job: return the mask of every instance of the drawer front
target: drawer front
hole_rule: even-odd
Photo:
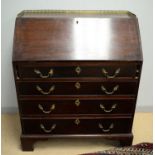
[[[41,64],[38,66],[19,66],[18,69],[20,77],[21,78],[25,79],[27,78],[31,78],[46,79],[64,77],[62,78],[73,77],[97,77],[114,78],[127,77],[134,78],[136,74],[137,69],[135,64],[115,64],[107,65],[107,64],[100,66],[83,66],[79,65],[75,66],[49,66],[41,66]]]
[[[60,119],[26,119],[22,120],[23,134],[100,134],[119,133],[127,133],[131,132],[131,120],[126,118],[119,119],[113,118],[115,119],[105,119],[101,118],[97,119],[90,119],[92,118],[86,119],[82,118],[62,119],[58,118]]]
[[[75,95],[82,94],[87,95],[92,94],[97,95],[132,95],[136,94],[137,89],[137,82],[45,82],[21,82],[19,84],[18,82],[18,87],[20,95],[69,95],[73,94]]]
[[[28,100],[24,101],[20,101],[21,112],[23,116],[30,115],[35,116],[39,115],[42,116],[46,116],[58,114],[132,114],[134,109],[135,103],[134,105],[134,100],[129,99],[123,100],[118,99],[112,100],[84,100],[76,99],[74,100],[52,100],[48,101],[44,100],[38,100],[34,101]]]

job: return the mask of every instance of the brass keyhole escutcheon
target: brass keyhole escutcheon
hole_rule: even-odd
[[[75,72],[79,75],[81,73],[82,69],[78,66],[75,68]]]
[[[81,124],[80,123],[80,120],[78,119],[77,119],[73,122],[77,125]]]
[[[75,100],[75,105],[78,107],[80,104],[80,100],[78,99]]]
[[[75,88],[78,89],[80,89],[81,85],[79,82],[76,82],[75,84]]]

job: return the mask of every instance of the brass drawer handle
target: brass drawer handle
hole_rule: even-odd
[[[75,72],[79,75],[81,73],[82,69],[78,66],[75,68]]]
[[[78,82],[75,83],[75,88],[78,89],[82,88],[81,87],[81,84]]]
[[[81,124],[80,123],[80,120],[78,119],[77,119],[73,122],[77,125]]]
[[[80,100],[78,99],[75,100],[75,105],[78,107],[80,104]]]
[[[53,124],[50,129],[46,129],[44,125],[42,124],[40,124],[40,128],[46,133],[50,133],[51,132],[56,128],[56,124]]]
[[[55,86],[54,85],[50,87],[49,91],[47,92],[43,91],[41,87],[40,89],[40,86],[37,85],[36,88],[41,94],[47,95],[51,93],[51,92],[55,90]]]
[[[108,110],[107,110],[103,104],[100,104],[100,107],[104,112],[109,113],[113,111],[115,109],[116,109],[117,104],[113,104],[111,108]]]
[[[55,104],[52,104],[50,108],[51,109],[47,111],[46,109],[46,112],[41,104],[38,104],[38,107],[43,113],[48,114],[52,112],[55,108]]]
[[[108,129],[104,129],[103,125],[100,123],[98,124],[99,128],[103,131],[101,132],[108,132],[112,129],[114,128],[114,124],[112,122]]]
[[[115,73],[113,74],[115,75],[108,75],[108,73],[103,67],[102,72],[106,77],[107,78],[111,79],[109,78],[115,78],[120,72],[120,68],[116,69]]]
[[[106,89],[102,84],[101,89],[103,91],[108,95],[111,95],[115,93],[119,88],[119,85],[116,85],[111,92],[106,90]]]
[[[42,78],[47,78],[51,77],[54,73],[53,69],[50,69],[50,70],[47,75],[44,75],[41,73],[42,72],[37,69],[34,69],[34,72],[40,76]]]

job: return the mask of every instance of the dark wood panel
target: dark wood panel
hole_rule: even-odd
[[[118,133],[129,133],[131,130],[131,122],[133,122],[129,119],[91,119],[93,118],[86,119],[78,118],[72,119],[74,118],[64,119],[41,119],[43,118],[35,120],[36,119],[30,119],[32,120],[26,119],[22,120],[23,128],[23,134],[97,134]]]
[[[118,14],[119,18],[113,18],[105,16],[101,14],[99,19],[95,17],[83,18],[84,17],[77,18],[77,16],[61,18],[51,16],[50,18],[34,18],[22,18],[22,16],[16,19],[16,24],[14,44],[14,53],[13,58],[15,61],[28,60],[26,61],[55,60],[110,60],[128,60],[126,61],[142,60],[141,46],[139,33],[136,33],[139,31],[137,18],[130,17],[128,18],[122,18]]]
[[[115,61],[111,60],[107,61],[100,60],[94,61],[82,60],[66,61],[68,60],[61,61],[63,60],[55,61],[45,61],[47,60],[41,61],[42,60],[38,61],[13,61],[14,66],[15,65],[18,65],[22,67],[35,67],[33,66],[38,67],[42,67],[55,66],[53,67],[60,66],[68,67],[77,66],[89,67],[94,66],[94,67],[105,66],[113,66],[117,65],[121,66],[126,65],[124,66],[128,65],[132,65],[130,66],[135,65],[141,65],[142,61],[125,61],[127,60]]]
[[[18,74],[19,74],[21,79],[23,79],[36,78],[45,80],[48,79],[57,78],[64,77],[62,78],[75,77],[100,77],[110,79],[116,79],[122,77],[128,77],[132,79],[135,77],[137,69],[137,66],[134,64],[116,64],[118,63],[109,66],[105,62],[105,65],[101,66],[93,66],[86,67],[81,65],[73,66],[59,66],[61,63],[57,66],[53,66],[49,63],[47,66],[43,67],[43,65],[41,66],[33,66],[35,65],[29,66],[18,66]]]
[[[59,114],[104,114],[131,114],[133,113],[135,101],[133,100],[88,100],[81,100],[77,98],[78,99],[72,100],[34,100],[36,101],[32,100],[20,101],[21,107],[21,114],[24,116],[30,115],[31,116],[45,116]]]
[[[19,97],[19,101],[35,100],[40,100],[40,101],[44,100],[45,101],[52,100],[50,101],[55,100],[76,100],[78,98],[82,100],[97,100],[95,101],[100,100],[134,100],[136,99],[134,95],[115,95],[111,96],[107,95],[108,96],[100,95],[55,95],[51,96],[49,95],[45,96],[35,95],[20,95]]]
[[[117,82],[110,82],[106,83],[98,82],[32,82],[34,83],[27,82],[23,82],[25,83],[20,83],[18,84],[19,94],[24,95],[61,95],[82,94],[86,95],[90,94],[97,95],[95,94],[102,95],[121,95],[119,94],[128,95],[135,94],[136,92],[137,83],[133,82],[123,82],[125,83]]]
[[[51,135],[47,134],[34,134],[28,135],[22,134],[21,137],[21,142],[23,151],[33,151],[34,147],[33,147],[35,142],[38,141],[42,140],[46,140],[51,138],[55,139],[53,138],[66,138],[67,140],[76,138],[80,138],[80,139],[82,138],[89,141],[89,142],[95,138],[99,138],[100,140],[100,138],[105,139],[116,141],[116,140],[119,141],[121,146],[128,146],[132,145],[133,135],[132,133],[125,133],[125,134],[120,133],[118,134],[49,134]]]

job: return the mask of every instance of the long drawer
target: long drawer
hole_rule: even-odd
[[[91,94],[96,95],[132,95],[136,94],[138,83],[136,82],[77,82],[37,82],[33,81],[35,82],[22,82],[18,83],[18,88],[20,96],[21,95],[72,95],[76,94],[78,95],[80,94],[87,95]]]
[[[45,119],[42,118],[38,119],[22,119],[22,126],[23,134],[99,134],[118,133],[127,133],[131,132],[131,126],[132,120],[128,118],[112,118],[114,119],[108,118],[82,118],[65,118],[49,119]]]
[[[66,66],[64,64],[62,65],[58,63],[57,65],[55,64],[51,64],[41,63],[39,64],[35,64],[30,66],[28,65],[24,65],[23,67],[21,64],[18,68],[18,73],[20,77],[21,78],[25,79],[34,78],[44,79],[56,77],[57,78],[61,77],[65,78],[70,77],[96,77],[115,78],[126,77],[135,78],[136,75],[138,70],[136,64],[132,63],[114,63],[108,64],[110,63],[104,63],[100,64],[97,66],[94,64],[88,66],[84,66],[83,64],[76,65],[74,64],[70,66],[69,67],[70,63]]]
[[[111,99],[107,100],[82,100],[78,98],[77,99],[57,100],[22,100],[20,101],[21,113],[24,116],[30,115],[33,116],[46,116],[58,114],[132,114],[134,110],[135,102],[133,99],[126,99],[122,100],[118,99],[112,100]]]

